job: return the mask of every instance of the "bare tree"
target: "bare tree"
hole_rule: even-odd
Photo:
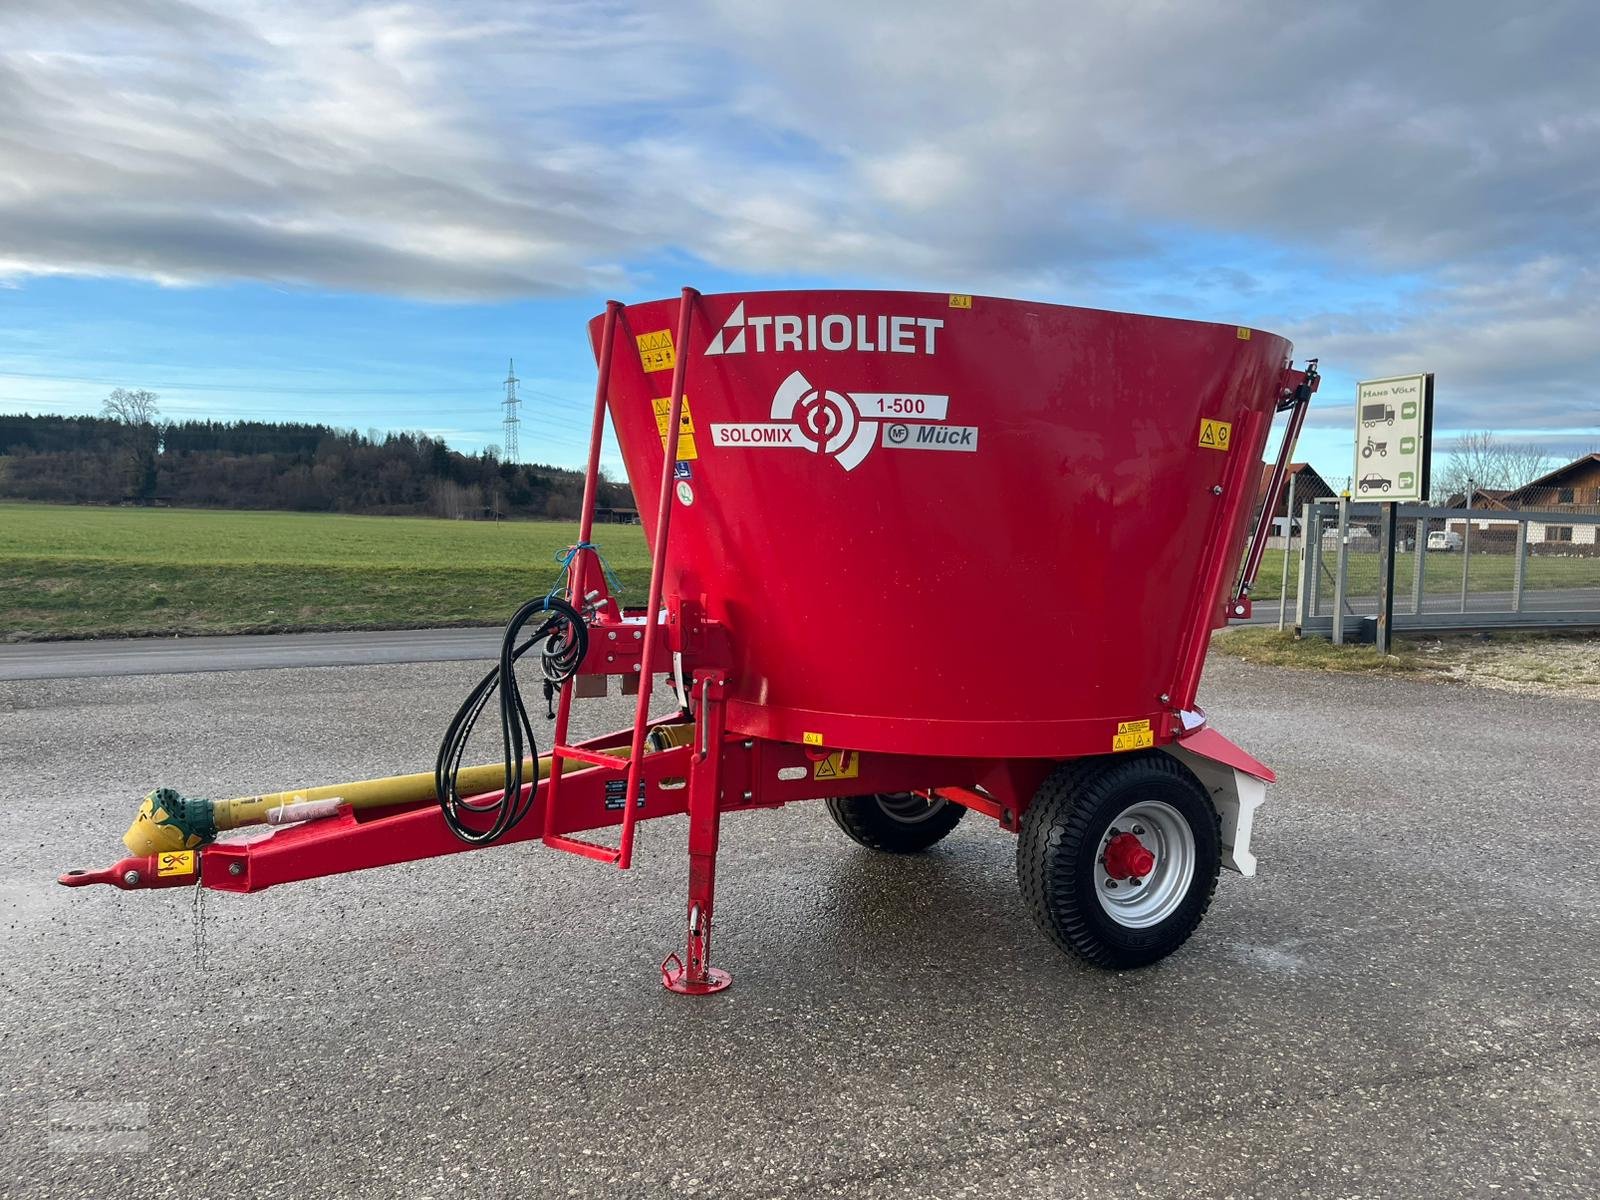
[[[602,464],[598,469],[596,504],[601,507],[629,507],[634,500],[630,483],[618,481],[614,470]]]
[[[1511,489],[1520,488],[1548,473],[1555,468],[1556,464],[1548,452],[1533,443],[1507,445],[1503,458],[1505,477],[1509,482],[1503,485]]]
[[[1432,489],[1436,501],[1443,502],[1453,495],[1464,495],[1470,487],[1495,490],[1513,490],[1548,472],[1553,464],[1549,453],[1533,443],[1507,443],[1489,430],[1456,438],[1446,461],[1435,466],[1432,478]]]
[[[102,415],[130,426],[154,425],[159,417],[158,394],[147,390],[140,389],[132,390],[117,388],[110,393],[103,403]]]
[[[157,479],[157,456],[160,450],[161,432],[159,424],[158,394],[142,389],[132,390],[117,388],[108,395],[103,404],[102,415],[120,422],[126,427],[125,441],[127,452],[127,495],[140,503],[148,503],[154,496]]]

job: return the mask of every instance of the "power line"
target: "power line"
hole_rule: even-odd
[[[518,380],[514,372],[514,361],[508,359],[508,376],[505,382],[506,394],[503,402],[505,413],[503,421],[504,429],[504,453],[503,461],[513,464],[520,462],[519,439],[518,435],[520,422],[518,411],[520,403],[517,393]]]

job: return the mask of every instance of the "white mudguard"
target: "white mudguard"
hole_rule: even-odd
[[[1272,772],[1219,733],[1208,728],[1202,728],[1163,749],[1187,767],[1207,790],[1219,815],[1224,866],[1246,877],[1255,876],[1256,860],[1250,849],[1255,810],[1266,800],[1266,784],[1276,779]]]

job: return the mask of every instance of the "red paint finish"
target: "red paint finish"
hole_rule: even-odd
[[[661,623],[653,619],[646,622],[641,653],[641,668],[625,795],[635,794],[643,767],[644,747],[655,674],[660,664],[656,656]],[[673,503],[673,480],[659,469],[659,492],[657,513],[651,527],[662,534],[654,542],[649,592],[645,612],[653,615],[659,611],[666,576],[664,571]],[[684,401],[686,358],[680,354],[673,369],[662,450],[670,457],[676,457],[680,435],[680,418]],[[678,305],[675,344],[682,346],[689,338],[690,324],[699,293],[690,288],[683,288]],[[637,812],[631,805],[625,811],[619,842],[618,865],[623,869],[630,868]]]
[[[1072,756],[1110,751],[1118,722],[1149,719],[1164,742],[1172,713],[1192,705],[1209,631],[1225,622],[1225,602],[1239,564],[1262,453],[1292,347],[1282,337],[1226,326],[977,297],[964,309],[943,294],[816,291],[693,297],[688,345],[674,344],[674,371],[661,365],[661,332],[683,328],[677,298],[623,309],[611,352],[608,405],[636,495],[662,494],[662,444],[653,401],[669,404],[680,372],[695,453],[674,483],[664,595],[694,598],[727,630],[736,655],[728,675],[728,729],[736,734],[888,752],[996,758]],[[1225,450],[1201,444],[1205,419],[1232,426]],[[654,544],[659,517],[646,512],[646,532]],[[1025,645],[1006,636],[1026,622]]]
[[[1104,851],[1103,862],[1107,875],[1113,879],[1141,878],[1149,874],[1155,864],[1154,854],[1140,841],[1137,835],[1129,832],[1120,832],[1111,838]]]
[[[725,693],[722,678],[704,674],[696,677],[697,712],[700,723],[689,775],[689,877],[686,946],[683,957],[671,953],[661,966],[663,983],[669,990],[685,994],[709,994],[731,985],[731,975],[709,967],[714,912],[716,863],[718,851],[723,780]]]
[[[1243,772],[1269,783],[1277,781],[1272,769],[1263,764],[1223,735],[1210,727],[1206,727],[1182,738],[1179,744],[1185,749],[1223,765]]]
[[[125,858],[107,868],[96,870],[71,870],[58,876],[58,882],[64,886],[77,887],[95,884],[107,884],[123,890],[140,890],[194,885],[200,870],[200,855],[196,852],[168,852],[155,855]]]
[[[722,685],[700,674],[695,687],[707,724],[705,742],[646,754],[642,776],[646,804],[635,809],[640,819],[690,815],[690,893],[686,964],[680,957],[674,974],[692,991],[716,974],[708,965],[720,814],[841,795],[874,792],[926,791],[955,779],[969,784],[986,764],[958,759],[860,755],[849,778],[819,777],[808,747],[728,738],[722,722]],[[278,828],[256,840],[215,842],[187,856],[164,855],[125,859],[105,870],[68,872],[59,878],[65,886],[107,884],[127,890],[194,885],[197,867],[203,886],[222,891],[253,892],[281,884],[482,849],[453,836],[435,803],[356,811],[344,805],[334,818]],[[530,815],[495,845],[508,845],[542,837],[551,846],[611,864],[618,862],[617,850],[575,835],[620,826],[624,816],[610,785],[620,781],[620,760],[608,760],[608,766],[569,772],[560,782],[559,803],[552,803],[551,779],[539,781]],[[585,742],[579,749],[589,751],[628,743],[632,730],[622,730]],[[188,864],[182,874],[173,872],[178,860]]]

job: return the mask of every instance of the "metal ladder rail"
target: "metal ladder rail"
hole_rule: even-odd
[[[544,840],[547,845],[629,869],[638,809],[632,799],[638,791],[643,766],[644,744],[650,725],[649,710],[660,625],[659,615],[672,510],[673,470],[677,457],[693,302],[700,294],[687,286],[681,293],[671,397],[663,451],[663,466],[640,666],[640,682],[626,775],[621,831],[617,849],[553,833],[562,762],[567,758],[594,761],[566,743],[574,684],[571,679],[562,687],[557,716],[550,777],[547,781]],[[569,569],[569,601],[581,609],[587,578],[587,546],[592,533],[594,508],[597,499],[599,460],[616,327],[624,306],[611,300],[602,330],[600,357],[578,546]]]
[[[624,805],[617,864],[623,870],[630,868],[638,809],[635,800],[643,768],[644,745],[649,723],[649,704],[653,689],[654,664],[662,626],[659,612],[663,589],[674,493],[674,469],[678,454],[693,305],[700,293],[686,286],[681,291],[671,396],[665,434],[649,592],[645,609],[646,623],[641,655],[639,688],[624,797]]]
[[[607,302],[598,357],[597,381],[592,416],[577,548],[568,567],[568,601],[581,612],[586,592],[588,545],[593,532],[594,511],[598,496],[599,457],[603,436],[615,333],[623,305],[613,300]],[[546,845],[606,861],[615,861],[615,852],[589,842],[556,834],[554,830],[557,799],[568,743],[569,722],[575,681],[569,679],[561,689],[554,732],[550,771],[546,786],[543,840]],[[613,597],[613,604],[620,606],[620,601]]]

